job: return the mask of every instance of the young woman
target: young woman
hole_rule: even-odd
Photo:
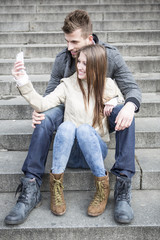
[[[103,213],[105,209],[109,195],[110,190],[109,185],[109,175],[106,171],[104,165],[104,160],[107,154],[107,146],[104,140],[109,142],[109,137],[107,117],[103,115],[109,115],[115,105],[122,102],[123,98],[117,86],[112,79],[105,77],[107,68],[106,55],[105,49],[100,45],[90,45],[80,49],[77,55],[77,63],[76,61],[77,70],[75,74],[68,78],[64,78],[54,91],[45,97],[40,96],[34,89],[32,84],[29,80],[22,62],[17,62],[15,65],[12,73],[15,78],[19,89],[22,95],[37,112],[42,112],[54,107],[62,103],[65,105],[64,121],[59,127],[55,136],[53,148],[53,160],[50,175],[51,207],[51,211],[56,215],[63,215],[66,210],[66,205],[63,192],[63,177],[66,167],[79,168],[90,168],[95,177],[96,189],[95,195],[88,208],[88,215],[93,216],[97,216]],[[108,103],[108,109],[103,114],[104,105]],[[70,155],[74,155],[74,161],[70,159]],[[114,105],[112,99],[114,99]]]

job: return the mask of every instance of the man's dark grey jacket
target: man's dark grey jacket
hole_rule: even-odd
[[[93,34],[95,44],[100,44],[104,46],[105,46],[107,54],[107,77],[109,77],[115,80],[122,93],[123,94],[125,99],[125,103],[129,101],[134,103],[137,107],[137,111],[138,111],[140,106],[141,100],[141,92],[131,73],[121,55],[117,49],[113,46],[100,42],[95,34]],[[70,52],[66,48],[57,55],[52,69],[51,77],[46,90],[45,95],[49,94],[51,92],[60,84],[60,80],[67,77],[71,76],[76,70],[75,63],[75,59],[73,59]]]

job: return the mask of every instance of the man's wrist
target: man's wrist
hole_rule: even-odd
[[[129,101],[124,105],[127,105],[131,107],[133,107],[134,112],[137,111],[138,107],[137,108],[136,104],[132,103],[134,102]]]

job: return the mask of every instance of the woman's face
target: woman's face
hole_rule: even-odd
[[[77,67],[78,74],[78,78],[82,80],[86,80],[86,60],[87,62],[85,54],[82,52],[81,52],[78,58]]]

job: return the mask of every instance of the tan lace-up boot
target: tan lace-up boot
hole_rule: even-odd
[[[64,173],[60,174],[54,174],[50,172],[50,184],[51,202],[51,211],[56,215],[63,215],[66,211],[66,204],[64,199],[63,188],[63,177]]]
[[[101,215],[104,211],[106,207],[108,198],[109,196],[110,191],[109,182],[109,175],[110,174],[106,173],[107,175],[103,177],[95,177],[96,191],[94,198],[90,204],[88,208],[88,215],[93,216],[97,216]]]

